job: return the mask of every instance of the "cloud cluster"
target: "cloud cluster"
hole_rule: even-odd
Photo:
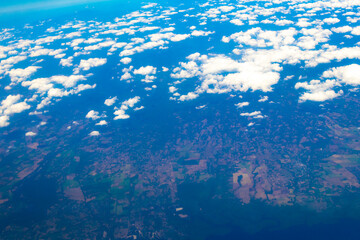
[[[30,108],[30,104],[27,104],[26,100],[22,101],[19,100],[21,100],[21,96],[22,95],[19,94],[15,95],[8,95],[5,99],[1,101],[0,110],[0,127],[5,127],[9,125],[10,124],[9,122],[10,116],[14,115],[12,114],[20,113]]]
[[[114,120],[125,119],[131,118],[130,117],[127,113],[126,115],[126,111],[130,109],[130,108],[134,108],[135,104],[136,104],[140,101],[140,97],[139,96],[135,96],[137,97],[131,98],[123,102],[122,103],[120,107],[121,108],[115,108],[114,116],[115,114]]]
[[[340,90],[336,91],[334,88],[344,85],[356,86],[360,85],[360,65],[355,64],[351,64],[351,65],[339,67],[332,68],[324,72],[321,77],[322,81],[320,80],[313,80],[309,82],[298,82],[295,86],[296,89],[302,88],[308,91],[304,93],[300,96],[300,101],[307,101],[307,100],[320,102],[332,99],[342,95],[344,91]]]
[[[252,61],[239,61],[223,55],[215,55],[210,57],[206,55],[200,55],[199,53],[195,53],[187,57],[189,61],[180,63],[180,67],[174,68],[171,78],[182,79],[197,77],[201,80],[201,84],[197,86],[195,90],[179,97],[179,101],[189,100],[193,99],[205,92],[208,93],[225,93],[233,91],[245,92],[249,90],[267,92],[272,91],[272,86],[278,82],[280,78],[280,74],[277,72],[278,66],[270,63],[265,65],[264,64]]]

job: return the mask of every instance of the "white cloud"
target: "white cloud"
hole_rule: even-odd
[[[147,67],[142,67],[138,69],[136,69],[134,70],[134,74],[146,75],[155,74],[156,74],[156,68],[152,66],[145,66]]]
[[[60,65],[64,66],[65,67],[69,67],[73,66],[72,61],[73,61],[73,57],[69,57],[65,59],[61,59],[60,61]]]
[[[152,26],[146,26],[148,27],[143,27],[138,30],[141,32],[150,31],[160,29],[160,27]]]
[[[177,34],[175,35],[169,39],[174,42],[182,41],[190,37],[190,34]]]
[[[82,33],[80,32],[72,32],[67,34],[63,37],[66,38],[70,38],[68,39],[76,37],[80,37]]]
[[[52,82],[58,83],[63,85],[66,88],[71,88],[75,86],[79,81],[83,81],[86,80],[86,77],[82,75],[76,75],[66,76],[61,75],[57,76],[52,76],[49,80]]]
[[[247,102],[242,102],[234,105],[238,108],[242,108],[249,105],[251,103]]]
[[[106,120],[101,120],[100,122],[96,123],[96,125],[101,126],[107,125],[108,124]]]
[[[351,34],[356,35],[360,35],[360,26],[353,28],[353,31],[352,29]]]
[[[128,64],[131,63],[132,59],[128,57],[124,57],[126,58],[123,58],[119,61],[124,64]]]
[[[221,10],[223,12],[229,12],[233,10],[234,9],[236,8],[232,6],[222,6],[217,9]]]
[[[205,31],[199,30],[195,30],[193,31],[192,31],[191,35],[194,36],[207,36],[214,33],[214,31]]]
[[[241,26],[245,24],[239,19],[234,19],[229,22],[232,23],[236,25]]]
[[[122,103],[122,107],[132,107],[130,108],[134,107],[134,105],[140,101],[140,97],[139,96],[135,96],[137,97],[131,98],[127,100]]]
[[[298,26],[302,28],[308,27],[312,25],[312,23],[308,22],[310,20],[306,18],[301,18],[301,20],[300,18],[296,24]]]
[[[222,55],[218,55],[210,57],[196,53],[187,57],[190,61],[186,63],[180,63],[181,67],[175,68],[171,76],[174,78],[191,78],[196,76],[200,77],[201,83],[193,94],[181,96],[181,100],[188,100],[203,92],[212,93],[224,93],[232,91],[240,91],[244,92],[250,90],[260,90],[264,92],[272,91],[272,85],[276,84],[280,77],[278,65],[259,61],[249,61],[245,62],[237,61]]]
[[[8,95],[5,99],[1,101],[0,110],[0,127],[5,127],[9,125],[9,120],[11,115],[22,112],[29,109],[30,105],[25,102],[27,101],[19,102],[22,96],[19,94],[17,95]]]
[[[265,97],[261,97],[258,101],[259,102],[264,102],[268,101],[268,96],[263,96]]]
[[[3,110],[3,113],[6,115],[11,115],[16,113],[20,113],[24,111],[29,109],[30,107],[30,105],[25,102],[18,102],[20,103],[16,103],[10,106]]]
[[[337,18],[325,18],[323,21],[328,24],[335,24],[341,21]]]
[[[0,114],[0,128],[3,127],[5,127],[9,125],[10,124],[9,121],[9,116],[3,115],[2,117]]]
[[[104,104],[108,106],[112,106],[117,100],[117,99],[116,95],[115,97],[111,98],[105,100]]]
[[[31,131],[29,132],[28,132],[24,135],[30,137],[35,136],[38,134],[36,133]]]
[[[128,72],[126,72],[121,76],[120,80],[127,80],[132,79],[132,75]]]
[[[85,60],[81,60],[79,66],[80,69],[86,71],[90,70],[93,67],[97,67],[106,64],[107,60],[106,58],[92,58]]]
[[[232,40],[239,44],[243,44],[254,47],[273,47],[278,48],[282,46],[291,44],[296,41],[294,37],[298,32],[294,28],[290,28],[285,30],[275,31],[265,31],[258,27],[257,28],[253,28],[245,32],[241,32],[235,33],[227,37],[223,37],[222,42],[228,42]]]
[[[24,69],[11,69],[8,73],[11,79],[11,81],[15,82],[19,82],[23,81],[27,79],[35,73],[40,67],[35,66],[31,66]]]
[[[300,101],[305,101],[309,100],[312,101],[316,101],[320,102],[332,99],[337,97],[341,95],[343,93],[339,92],[337,93],[333,90],[325,90],[327,91],[311,92],[307,92],[300,96]]]
[[[27,87],[31,90],[37,90],[37,92],[42,93],[50,91],[60,91],[58,90],[54,90],[54,84],[60,84],[64,86],[66,88],[72,88],[80,81],[86,80],[86,77],[82,75],[78,75],[64,76],[61,75],[57,76],[53,76],[49,78],[38,78],[30,81],[26,81],[22,82],[22,86]],[[72,94],[72,92],[66,92],[68,93],[64,95],[67,95]]]
[[[19,102],[21,95],[19,94],[17,95],[8,95],[1,103],[0,109],[0,113],[4,114],[5,115],[11,115],[13,114],[22,112],[30,108],[30,104],[29,106],[26,102]]]
[[[191,92],[189,92],[189,93],[185,95],[181,95],[179,99],[181,101],[186,101],[196,99],[199,95],[195,93]]]
[[[176,87],[172,86],[169,87],[169,92],[172,93],[176,92],[178,89]]]
[[[114,116],[114,120],[125,119],[131,118],[130,117],[125,111],[129,109],[129,108],[133,108],[135,104],[136,104],[140,101],[140,97],[138,96],[136,96],[136,97],[128,99],[129,100],[124,101],[119,109],[116,108],[116,111],[114,112],[115,118]]]
[[[334,68],[323,73],[323,77],[328,78],[335,78],[349,85],[351,85],[355,86],[360,85],[360,65],[356,64],[352,64],[352,65]]]
[[[88,135],[91,136],[98,136],[101,134],[97,131],[93,131]]]
[[[249,117],[255,117],[262,118],[258,116],[262,116],[260,111],[253,111],[255,112],[247,113],[249,112],[239,114],[242,116]]]
[[[148,4],[143,6],[140,8],[146,9],[155,7],[157,4],[158,3],[150,3]]]
[[[97,44],[93,45],[87,46],[83,49],[86,51],[92,51],[99,50],[106,47],[111,47],[115,48],[110,51],[114,51],[118,48],[120,48],[126,45],[126,43],[122,43],[116,44],[116,42],[111,40],[109,41],[101,42]]]
[[[308,100],[313,101],[325,101],[339,96],[343,93],[340,90],[337,94],[334,90],[331,89],[335,87],[335,86],[339,86],[339,83],[335,80],[327,80],[323,82],[319,80],[313,80],[308,83],[306,82],[301,82],[296,83],[295,88],[297,89],[302,88],[307,90],[309,91],[304,93],[299,97],[300,102],[303,102]]]
[[[174,42],[181,41],[186,39],[190,37],[190,34],[175,34],[171,32],[167,32],[165,33],[159,33],[151,34],[150,37],[151,41],[155,43],[157,42],[160,43],[160,41],[162,41],[161,43],[163,44],[161,44],[162,46],[165,42],[161,40],[169,40],[170,40]],[[159,45],[161,45],[160,44],[156,44]],[[151,48],[153,48],[152,46]]]
[[[95,120],[100,118],[99,113],[99,112],[92,110],[88,112],[86,116],[86,118],[91,118],[89,119]]]
[[[281,20],[277,20],[273,23],[276,25],[281,26],[290,25],[294,24],[294,22],[290,20],[287,20],[283,19]]]
[[[334,28],[330,29],[334,32],[339,33],[344,33],[352,31],[352,27],[348,26],[343,26],[341,27]]]
[[[138,111],[144,109],[144,106],[142,106],[134,108],[134,111]]]
[[[125,111],[121,109],[119,109],[115,111],[114,114],[115,115],[114,120],[125,119],[127,119],[131,117],[127,114],[125,114]]]

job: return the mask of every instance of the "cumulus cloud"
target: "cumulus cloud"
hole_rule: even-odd
[[[196,99],[199,95],[195,93],[191,92],[189,92],[189,93],[185,95],[181,95],[179,99],[181,101],[186,101]]]
[[[85,60],[81,60],[79,65],[79,69],[86,71],[90,70],[91,68],[101,66],[105,64],[106,64],[107,60],[106,58],[92,58]]]
[[[343,27],[332,28],[331,31],[338,33],[343,33],[350,32],[352,31],[352,27],[348,26],[341,26]]]
[[[95,120],[100,118],[99,113],[99,112],[92,110],[88,112],[86,116],[86,118],[88,118],[94,120]]]
[[[351,34],[356,35],[360,35],[360,26],[353,28],[351,32]]]
[[[37,92],[41,93],[50,91],[54,92],[55,91],[61,91],[61,89],[54,89],[54,84],[61,84],[63,87],[68,88],[73,88],[79,81],[83,81],[86,80],[86,77],[82,75],[73,75],[69,76],[57,75],[59,76],[54,76],[47,78],[38,78],[30,81],[26,81],[22,82],[22,86],[27,87],[31,90],[37,90]],[[71,92],[67,92],[69,93],[64,95],[67,95]]]
[[[36,133],[31,131],[29,132],[28,132],[24,135],[30,137],[35,136],[38,134]]]
[[[238,103],[234,105],[238,108],[242,108],[246,106],[249,106],[250,103],[248,102],[240,102],[242,103]]]
[[[218,8],[220,11],[225,12],[229,12],[233,10],[234,9],[236,8],[232,6],[222,6]]]
[[[281,20],[277,20],[273,23],[276,25],[281,26],[290,25],[294,24],[294,22],[290,20],[283,19]]]
[[[83,81],[86,80],[86,77],[82,75],[76,75],[66,76],[60,75],[58,76],[54,76],[50,78],[50,81],[53,82],[63,85],[66,88],[71,88],[75,86],[79,81]]]
[[[331,89],[335,87],[335,86],[339,86],[339,83],[335,80],[327,80],[323,82],[319,80],[313,80],[309,82],[302,82],[296,83],[295,88],[297,89],[302,88],[307,90],[309,91],[304,93],[299,97],[300,102],[303,102],[308,100],[313,101],[317,101],[319,102],[328,100],[339,96],[343,93],[340,90],[337,94],[334,90]]]
[[[177,34],[175,35],[169,39],[174,42],[182,41],[190,37],[190,34]]]
[[[30,105],[25,102],[18,102],[20,103],[16,103],[10,106],[9,106],[3,110],[3,113],[6,115],[12,115],[16,113],[20,113],[24,111],[29,109],[30,107]]]
[[[30,104],[29,106],[25,101],[23,102],[19,102],[21,98],[21,95],[19,94],[15,95],[8,95],[1,103],[0,112],[5,115],[11,115],[15,113],[19,113],[24,111],[30,108]]]
[[[328,78],[335,78],[341,81],[346,84],[355,86],[360,85],[360,65],[356,64],[352,64],[350,65],[341,67],[333,68],[323,73],[323,77]]]
[[[12,82],[19,82],[23,81],[27,79],[35,73],[40,67],[35,66],[31,66],[24,69],[11,69],[8,73],[10,77]]]
[[[121,76],[120,80],[127,80],[132,79],[132,75],[128,72],[126,72]]]
[[[134,71],[134,75],[135,74],[145,75],[156,74],[156,70],[157,70],[155,67],[151,66],[147,66],[145,67],[140,67],[139,69],[135,69]]]
[[[129,108],[133,108],[135,105],[136,104],[140,101],[140,97],[138,96],[136,96],[136,97],[128,99],[123,102],[120,108],[115,108],[114,116],[115,114],[114,120],[125,119],[131,118],[130,117],[126,112]]]
[[[335,24],[341,21],[337,18],[325,18],[323,21],[328,24]]]
[[[60,65],[65,67],[69,67],[73,66],[72,60],[73,62],[73,57],[69,57],[65,59],[61,59],[60,61]]]
[[[108,124],[106,120],[101,120],[100,122],[96,123],[96,125],[101,126],[107,125]]]
[[[0,127],[5,127],[9,125],[10,124],[9,121],[9,116],[4,115],[0,115]]]
[[[141,8],[145,9],[152,8],[158,5],[156,4],[158,3],[150,3],[148,4],[141,7]]]
[[[236,24],[234,25],[241,26],[245,24],[239,19],[233,19],[229,22],[234,24]]]
[[[178,89],[176,87],[172,86],[169,87],[169,92],[172,93],[176,92]]]
[[[195,30],[193,31],[192,31],[191,35],[194,36],[207,36],[216,32],[212,31],[205,31],[199,30]]]
[[[263,96],[265,97],[261,97],[258,101],[259,102],[264,102],[268,101],[268,96]]]
[[[239,115],[246,117],[262,118],[264,117],[261,115],[261,111],[253,111],[255,112],[250,112],[250,113],[248,112],[242,113]]]
[[[99,136],[100,135],[99,131],[93,131],[88,135],[91,136]]]
[[[337,93],[333,90],[328,90],[324,91],[308,92],[307,92],[300,96],[300,101],[305,101],[309,100],[312,101],[316,101],[320,102],[332,99],[337,97],[341,95],[342,93],[341,91]]]
[[[126,111],[122,109],[119,109],[115,111],[114,114],[115,115],[114,120],[125,119],[131,118],[130,117],[130,116],[124,112]]]
[[[298,33],[296,29],[292,28],[286,29],[287,30],[273,31],[268,30],[266,31],[262,30],[260,27],[256,27],[249,30],[245,32],[241,32],[235,33],[227,37],[223,37],[222,42],[228,42],[232,40],[239,44],[242,44],[255,47],[273,47],[278,48],[282,46],[292,44],[295,40],[294,36]]]
[[[128,57],[124,57],[126,58],[123,58],[119,61],[124,64],[128,64],[131,63],[132,59]]]
[[[130,108],[134,107],[134,105],[140,101],[140,97],[139,96],[135,96],[137,97],[131,98],[127,100],[122,103],[122,107],[125,108],[130,107]]]
[[[0,110],[0,127],[5,127],[9,125],[10,124],[9,120],[11,115],[22,112],[29,109],[31,106],[25,101],[20,102],[21,97],[20,93],[16,95],[8,95],[5,99],[1,101]]]
[[[276,70],[278,70],[278,66],[270,63],[266,64],[262,62],[248,61],[245,62],[232,59],[223,55],[218,55],[210,57],[196,53],[187,57],[190,61],[186,63],[180,63],[180,67],[175,68],[171,76],[174,78],[192,78],[196,76],[200,78],[202,82],[199,86],[196,87],[196,91],[181,96],[179,100],[183,101],[193,99],[198,96],[198,94],[206,92],[209,93],[224,93],[232,91],[238,91],[245,92],[250,89],[253,91],[260,90],[264,92],[272,91],[272,86],[278,82],[280,75]]]
[[[108,106],[112,106],[117,100],[117,99],[116,95],[115,97],[111,98],[105,100],[104,104]]]

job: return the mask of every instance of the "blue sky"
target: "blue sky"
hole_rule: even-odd
[[[96,2],[100,2],[111,1],[109,0],[45,0],[37,1],[21,0],[17,0],[15,1],[11,1],[11,3],[8,2],[4,3],[0,3],[0,13],[10,13],[23,12],[37,10],[54,9],[58,8],[71,6],[92,3]]]
[[[127,96],[110,94],[99,101],[100,107],[91,109],[89,119],[110,121],[129,118],[132,109],[141,108],[142,101],[154,92],[159,93],[163,83],[162,78],[167,80],[163,93],[172,101],[179,103],[199,99],[207,94],[228,94],[235,99],[234,108],[241,116],[251,118],[253,122],[267,117],[257,105],[275,101],[270,97],[277,85],[289,80],[295,81],[291,89],[299,92],[299,103],[312,101],[321,103],[344,95],[346,89],[360,85],[358,74],[360,67],[355,61],[346,65],[343,60],[360,59],[359,37],[360,31],[357,14],[360,3],[348,2],[323,6],[321,2],[298,5],[288,4],[258,4],[257,0],[247,6],[215,1],[199,5],[188,5],[174,1],[175,7],[166,7],[162,4],[143,2],[141,7],[137,7],[137,1],[109,0],[95,8],[93,4],[102,0],[67,0],[59,1],[49,0],[38,2],[20,1],[2,8],[3,12],[14,12],[12,16],[22,22],[21,27],[5,28],[0,36],[4,46],[0,52],[0,56],[4,59],[0,65],[0,77],[4,77],[2,103],[2,126],[9,126],[13,115],[25,111],[42,111],[63,98],[100,87],[100,82],[92,82],[91,76],[112,64],[111,79],[117,79],[119,84],[133,88]],[[48,71],[48,57],[54,57],[56,71]],[[34,22],[42,14],[52,21]],[[245,94],[256,94],[256,102],[246,98]],[[74,5],[66,10],[45,10]],[[10,25],[14,22],[5,16],[0,14]],[[328,68],[316,70],[317,66],[326,64]],[[114,101],[114,106],[105,104],[105,100]],[[302,8],[315,9],[313,13],[308,13]],[[285,70],[290,66],[296,69],[290,73]],[[157,59],[168,59],[161,64],[157,64]],[[27,14],[14,14],[18,11],[27,11]],[[330,7],[339,7],[336,13]],[[79,9],[89,6],[84,12]],[[22,34],[24,23],[28,23]],[[31,10],[39,10],[35,15]],[[207,46],[206,50],[198,46]],[[170,65],[169,59],[175,59]]]

